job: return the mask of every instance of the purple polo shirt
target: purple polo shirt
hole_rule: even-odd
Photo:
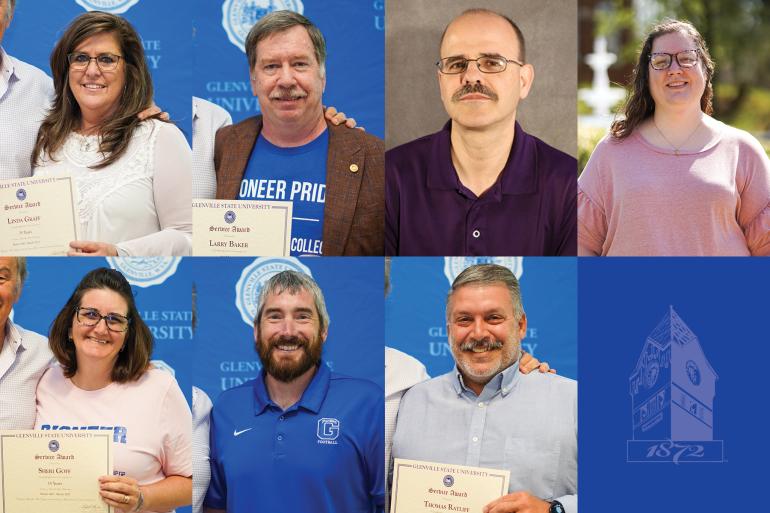
[[[514,140],[506,165],[494,185],[478,197],[461,183],[451,160],[451,120],[441,131],[410,142],[386,152],[386,255],[501,256],[531,256],[576,255],[576,201],[577,163],[575,159],[528,134],[516,123]]]

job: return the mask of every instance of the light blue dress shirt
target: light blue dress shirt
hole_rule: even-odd
[[[53,98],[54,93],[52,81],[46,74],[37,68],[10,56],[0,47],[0,179],[22,178],[31,176],[31,156],[40,125]]]
[[[520,491],[528,492],[542,499],[555,499],[563,504],[567,513],[577,513],[577,382],[560,376],[535,372],[525,375],[520,374],[517,362],[491,380],[478,396],[466,386],[457,370],[414,386],[402,397],[392,448],[393,457],[442,463],[510,470],[509,493]]]
[[[43,373],[53,360],[53,356],[49,348],[47,339],[39,334],[21,328],[8,319],[6,322],[5,333],[0,334],[5,338],[0,353],[0,429],[32,429],[35,423],[36,411],[35,394],[38,382]]]

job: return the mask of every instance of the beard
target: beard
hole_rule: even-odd
[[[257,351],[265,372],[277,380],[283,382],[290,382],[302,375],[313,367],[319,365],[321,360],[322,346],[319,336],[312,342],[303,337],[289,336],[282,336],[269,341],[260,339],[257,345]],[[297,346],[302,350],[302,357],[297,361],[289,361],[273,358],[274,351],[282,351],[277,347],[282,345]]]
[[[463,375],[472,381],[483,384],[487,383],[496,375],[512,365],[518,360],[520,353],[518,340],[511,340],[507,344],[501,340],[491,338],[475,339],[470,339],[458,345],[455,344],[450,335],[449,340],[451,349],[457,366]],[[473,353],[483,353],[489,351],[502,351],[498,365],[482,369],[476,369],[469,359]]]

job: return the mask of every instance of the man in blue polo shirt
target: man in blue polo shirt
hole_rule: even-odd
[[[230,513],[266,512],[304,512],[323,513],[354,512],[381,513],[384,509],[384,414],[383,391],[372,382],[331,373],[321,358],[322,348],[328,333],[329,319],[322,293],[311,277],[294,271],[284,271],[273,276],[261,290],[255,322],[255,343],[264,370],[257,379],[223,392],[215,403],[211,415],[211,482],[204,504],[206,512],[226,511]]]

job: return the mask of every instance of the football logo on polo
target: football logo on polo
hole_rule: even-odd
[[[236,306],[241,314],[242,320],[251,327],[257,312],[257,306],[259,295],[264,285],[273,275],[286,270],[296,271],[312,277],[310,269],[294,257],[281,258],[273,257],[260,257],[244,268],[235,288],[236,300]]]
[[[164,283],[163,282],[175,273],[182,257],[106,257],[108,264],[111,268],[121,272],[130,284],[144,288]]]
[[[318,420],[317,427],[318,444],[324,444],[335,445],[337,444],[336,440],[340,433],[340,423],[338,419],[334,418],[322,418]]]
[[[461,272],[472,265],[487,264],[496,264],[509,268],[518,280],[523,274],[523,257],[445,257],[444,270],[444,274],[449,282],[450,286]]]
[[[633,440],[627,440],[627,462],[688,463],[708,462],[713,463],[725,462],[723,440],[714,440],[714,413],[713,409],[717,376],[707,359],[698,338],[683,321],[671,306],[669,311],[648,336],[629,380],[632,409]]]
[[[115,14],[120,14],[125,12],[140,1],[138,0],[75,0],[77,4],[84,8],[87,11],[100,11]]]
[[[251,28],[264,16],[274,11],[281,10],[288,10],[303,14],[304,8],[301,0],[225,0],[222,6],[223,15],[222,25],[228,36],[229,41],[245,53],[245,40]]]

